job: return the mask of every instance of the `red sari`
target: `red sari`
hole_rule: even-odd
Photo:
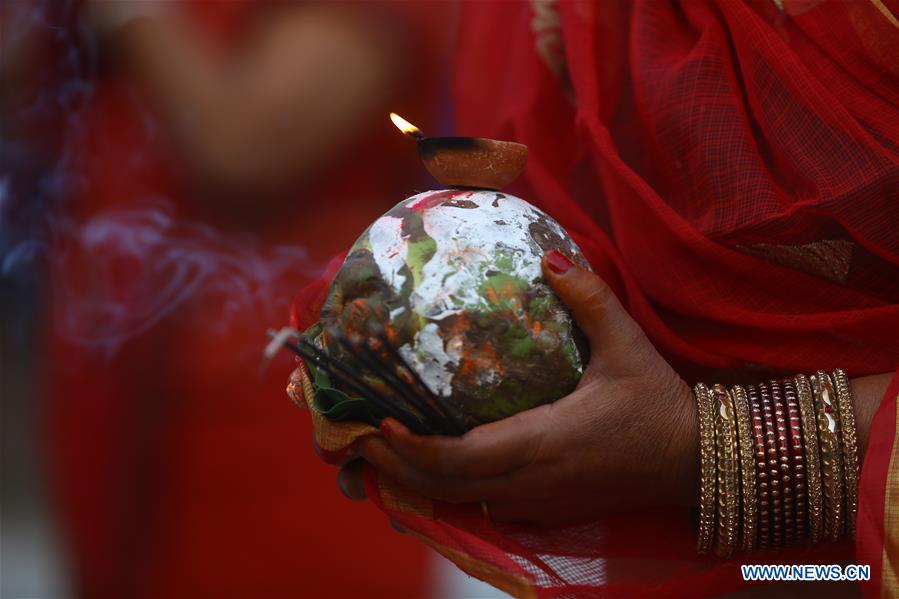
[[[652,0],[591,3],[538,1],[465,4],[457,57],[455,98],[458,134],[515,140],[530,146],[527,172],[514,191],[549,212],[569,231],[651,340],[688,381],[716,378],[718,369],[739,373],[748,382],[772,375],[842,367],[853,376],[895,371],[899,362],[899,73],[899,5],[894,1],[738,0],[675,2]],[[584,526],[551,531],[484,523],[479,510],[411,499],[370,472],[369,495],[394,518],[470,573],[520,596],[718,595],[743,586],[738,560],[723,562],[697,557],[691,514],[676,512],[624,516]],[[896,565],[896,504],[889,516],[889,489],[897,496],[896,384],[878,412],[863,475],[859,543],[876,543],[854,561],[880,551],[884,558],[871,561],[877,586]],[[748,555],[745,563],[833,563],[853,559],[849,542],[842,544]],[[317,301],[306,301],[301,314],[314,319]]]
[[[279,214],[248,225],[227,220],[197,204],[180,184],[155,129],[120,77],[103,77],[80,122],[84,135],[72,137],[76,165],[49,286],[52,291],[45,368],[46,438],[60,520],[65,533],[75,593],[89,597],[278,596],[282,597],[419,596],[427,584],[427,551],[409,539],[389,534],[390,526],[373,510],[361,510],[340,496],[331,472],[309,450],[311,428],[284,396],[283,372],[290,360],[283,355],[259,371],[266,328],[284,326],[292,294],[319,274],[331,254],[350,244],[369,222],[418,184],[418,161],[385,117],[359,132],[359,139],[344,152],[345,160],[291,197]],[[416,39],[423,76],[415,79],[415,89],[390,107],[436,130],[442,22],[410,5],[400,13]],[[255,9],[250,2],[189,3],[188,7],[196,32],[223,52],[234,46]]]

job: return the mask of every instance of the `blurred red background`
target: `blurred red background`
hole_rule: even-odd
[[[260,369],[266,329],[285,325],[291,296],[322,271],[329,257],[347,247],[377,215],[416,189],[429,187],[412,146],[388,122],[387,110],[396,110],[427,131],[448,131],[448,60],[455,34],[453,2],[374,2],[323,4],[292,2],[50,2],[22,0],[0,8],[4,47],[0,61],[3,153],[3,310],[11,316],[3,330],[6,407],[18,430],[4,441],[11,505],[30,507],[6,514],[15,522],[39,521],[43,541],[30,562],[15,550],[34,575],[4,590],[94,597],[279,596],[303,597],[420,596],[437,592],[433,562],[422,545],[393,531],[384,516],[369,506],[354,505],[340,496],[331,471],[310,450],[311,424],[283,393],[292,358],[282,355]]]

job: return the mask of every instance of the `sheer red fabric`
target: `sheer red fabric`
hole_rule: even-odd
[[[529,146],[531,156],[523,179],[511,190],[541,207],[565,226],[651,339],[688,381],[745,379],[842,367],[853,376],[894,371],[899,360],[899,99],[897,2],[876,0],[841,2],[772,0],[549,2],[465,4],[454,80],[458,134],[516,140]],[[692,514],[679,512],[626,515],[580,527],[552,530],[486,523],[478,510],[436,503],[424,509],[393,498],[394,488],[371,472],[368,494],[395,519],[470,572],[514,593],[541,596],[697,596],[723,593],[743,585],[738,560],[723,562],[696,557]],[[852,554],[849,543],[751,555],[745,562],[833,563]],[[300,307],[314,318],[314,303]]]
[[[560,4],[558,27],[533,30],[538,18],[531,10],[467,10],[457,70],[457,115],[459,132],[514,138],[532,148],[523,195],[548,210],[576,236],[655,343],[675,359],[707,367],[743,368],[752,364],[791,371],[842,364],[858,373],[891,371],[899,350],[890,338],[895,332],[899,286],[897,219],[897,77],[886,71],[873,78],[873,61],[886,55],[870,56],[852,19],[864,17],[868,36],[877,31],[898,50],[896,28],[869,3],[819,3],[798,16],[777,12],[774,23],[742,2]],[[497,78],[492,73],[507,67],[508,77]],[[488,48],[470,41],[489,38]],[[555,47],[542,41],[555,34]]]

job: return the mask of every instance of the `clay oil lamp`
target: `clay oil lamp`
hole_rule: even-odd
[[[528,147],[520,143],[473,137],[426,137],[420,129],[395,113],[391,113],[390,117],[395,126],[407,136],[417,141],[419,155],[428,172],[441,184],[451,187],[477,188],[499,190],[516,180],[523,171],[528,158]]]

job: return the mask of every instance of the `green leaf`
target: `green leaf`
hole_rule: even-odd
[[[316,409],[330,420],[337,421],[359,421],[368,423],[377,427],[384,416],[373,409],[364,398],[351,396],[334,386],[328,374],[322,370],[317,368],[313,362],[304,360],[311,375],[312,386],[315,391],[313,401]],[[320,328],[314,331],[311,327],[306,333],[320,334]]]

